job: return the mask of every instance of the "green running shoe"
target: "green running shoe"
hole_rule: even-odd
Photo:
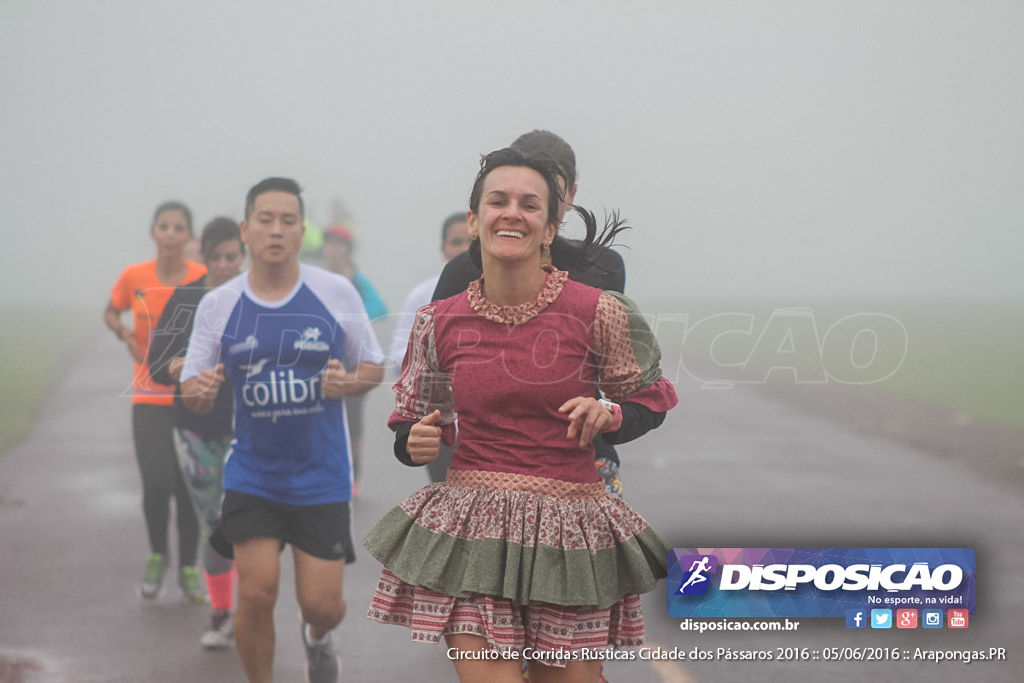
[[[195,566],[185,566],[180,569],[179,584],[182,592],[187,601],[196,604],[206,603],[206,595],[201,586],[199,578],[199,569]]]
[[[164,589],[164,577],[166,570],[166,563],[164,555],[153,553],[148,556],[146,567],[145,575],[139,589],[141,597],[147,600],[156,600],[162,596]]]

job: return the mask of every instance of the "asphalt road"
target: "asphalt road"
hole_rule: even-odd
[[[1006,648],[1008,661],[977,663],[775,661],[763,663],[717,659],[701,662],[612,662],[606,667],[609,680],[636,683],[704,681],[941,681],[1020,682],[1024,672],[1024,509],[1018,490],[927,452],[851,431],[836,422],[804,414],[745,389],[704,389],[680,383],[681,403],[660,430],[622,449],[625,496],[676,547],[851,546],[969,546],[977,550],[979,607],[966,631],[849,631],[839,619],[802,620],[798,632],[686,634],[666,612],[664,585],[644,598],[649,640],[663,648],[779,651],[775,648],[871,647],[942,650]],[[0,458],[0,657],[8,663],[0,672],[22,670],[26,680],[47,683],[151,682],[155,683],[244,682],[236,652],[204,652],[197,643],[209,616],[207,607],[184,604],[173,581],[162,601],[143,605],[134,593],[147,552],[140,502],[140,488],[130,437],[129,362],[124,350],[103,335],[47,398],[32,436]],[[344,681],[455,680],[443,648],[411,643],[405,629],[375,624],[363,617],[380,567],[365,551],[344,577],[350,613],[335,635],[344,660]],[[402,468],[391,456],[390,434],[382,424],[389,410],[390,391],[384,386],[373,393],[367,407],[368,425],[363,493],[354,508],[357,539],[399,499],[427,481],[425,471]],[[300,681],[303,661],[288,553],[277,612],[276,681]]]

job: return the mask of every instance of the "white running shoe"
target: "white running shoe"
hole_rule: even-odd
[[[304,622],[301,626],[302,639],[306,650],[307,660],[305,669],[306,683],[336,683],[340,680],[341,664],[341,658],[334,652],[330,633],[322,639],[320,643],[310,644],[307,635],[307,626]]]
[[[210,627],[205,631],[201,638],[201,644],[205,649],[216,650],[228,649],[233,641],[233,622],[231,612],[224,610],[213,611]]]

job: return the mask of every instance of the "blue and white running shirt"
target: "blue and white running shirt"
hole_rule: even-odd
[[[329,359],[339,359],[348,371],[354,371],[360,362],[382,363],[383,356],[356,288],[344,277],[301,263],[299,280],[290,295],[272,303],[261,299],[250,290],[247,271],[205,295],[199,304],[181,378],[182,382],[221,362],[233,386],[235,439],[225,465],[223,488],[259,496],[281,503],[303,506],[350,501],[352,477],[350,445],[343,401],[324,398],[321,380]]]

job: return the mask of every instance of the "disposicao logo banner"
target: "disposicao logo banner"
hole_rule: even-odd
[[[848,609],[901,608],[965,609],[974,614],[976,603],[976,557],[972,548],[677,548],[670,551],[667,587],[668,615],[677,617],[845,617]]]

